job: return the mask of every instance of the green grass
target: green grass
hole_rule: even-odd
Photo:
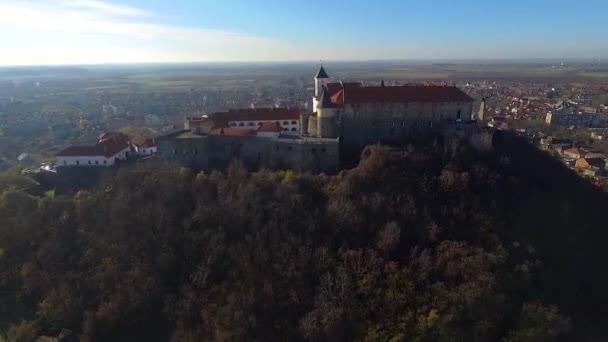
[[[602,79],[604,78],[608,78],[608,72],[581,72],[577,74],[579,75],[586,78],[593,78],[597,79],[598,78]]]

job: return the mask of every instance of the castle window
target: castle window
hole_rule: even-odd
[[[390,122],[389,123],[389,127],[394,127],[395,125],[396,124],[392,121]]]
[[[283,125],[287,125],[290,123],[288,121],[284,121],[283,124]]]
[[[287,128],[283,128],[283,131],[287,132],[290,130]]]
[[[99,165],[99,161],[95,161],[95,164],[98,165]]]
[[[104,159],[103,164],[106,165],[107,163],[106,159],[105,161]]]
[[[461,111],[460,108],[457,112],[457,119],[461,119]]]
[[[238,124],[241,128],[242,127],[244,126],[244,122],[243,124],[242,122]]]
[[[291,123],[292,125],[296,125],[298,123],[296,121],[292,121]]]
[[[77,159],[76,164],[79,165],[79,161]]]
[[[231,128],[232,127],[236,127],[238,125],[235,123],[230,123]]]
[[[295,127],[291,129],[292,132],[296,132],[297,130]]]
[[[254,126],[254,123],[253,122],[249,122],[248,125],[248,126],[252,127],[250,126]]]
[[[401,121],[400,124],[401,127],[405,127],[405,121]]]
[[[90,160],[89,159],[88,163],[90,166],[92,164]]]
[[[326,152],[326,148],[322,148],[321,150],[324,154]]]

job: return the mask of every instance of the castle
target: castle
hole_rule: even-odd
[[[340,153],[344,150],[356,150],[373,143],[400,144],[430,136],[470,120],[474,100],[458,88],[441,84],[385,86],[384,81],[378,86],[371,86],[358,82],[333,82],[322,65],[314,78],[313,112],[300,113],[297,109],[285,108],[263,109],[241,109],[215,113],[211,115],[185,119],[184,130],[156,139],[160,159],[175,161],[197,168],[225,167],[233,158],[241,159],[245,165],[253,169],[265,167],[273,169],[285,168],[317,172],[338,170],[340,163]]]

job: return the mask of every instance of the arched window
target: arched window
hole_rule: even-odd
[[[233,122],[231,123],[230,124],[231,127],[236,127],[237,125],[237,124]]]
[[[290,123],[288,121],[284,121],[283,124],[283,125],[287,125]]]
[[[297,130],[295,127],[290,130],[293,132],[297,132]]]
[[[287,128],[283,128],[283,131],[287,132],[290,130]]]
[[[92,164],[90,160],[89,159],[88,163],[90,166]]]
[[[77,159],[76,164],[79,165],[79,161]]]
[[[250,126],[254,126],[254,123],[253,122],[249,122],[248,125],[248,126],[252,127]]]
[[[298,123],[296,121],[292,121],[291,123],[292,125],[296,125]]]
[[[457,112],[457,119],[461,119],[461,111],[460,108]]]
[[[95,164],[98,165],[99,165],[99,161],[95,161]]]
[[[239,126],[242,127],[244,126],[244,123],[241,122],[240,124],[239,122]]]

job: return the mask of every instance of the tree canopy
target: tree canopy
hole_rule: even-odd
[[[391,149],[374,145],[364,149],[358,166],[334,176],[302,174],[288,171],[250,173],[236,161],[225,172],[199,173],[175,166],[127,167],[94,188],[67,195],[29,194],[0,182],[0,204],[0,330],[8,341],[29,341],[41,335],[55,336],[63,327],[77,332],[83,341],[326,340],[393,341],[552,341],[560,339],[592,340],[606,336],[608,273],[602,265],[607,256],[603,229],[608,205],[605,195],[543,153],[514,137],[502,136],[492,151],[480,153],[454,143],[418,148]]]

